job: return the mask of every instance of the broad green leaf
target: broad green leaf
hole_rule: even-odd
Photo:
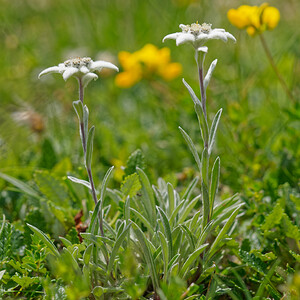
[[[223,227],[214,241],[209,250],[207,256],[207,260],[208,260],[215,254],[218,249],[220,242],[227,233],[230,228],[230,227],[235,220],[238,213],[240,209],[240,205],[239,207],[235,209],[224,226]]]
[[[159,281],[156,269],[152,255],[152,254],[149,248],[148,242],[149,242],[146,238],[144,234],[137,224],[133,223],[133,228],[137,238],[138,239],[144,256],[150,272],[150,277],[151,277],[154,290],[157,290],[159,287]]]
[[[199,172],[201,169],[201,164],[199,156],[195,146],[192,140],[186,132],[179,126],[179,128],[192,154],[193,155],[199,169]]]
[[[295,240],[297,244],[300,240],[300,230],[298,226],[293,224],[292,222],[286,213],[284,213],[282,218],[281,223],[282,226],[286,236]]]
[[[131,225],[131,223],[129,223],[118,237],[117,240],[116,240],[110,255],[109,262],[107,268],[107,273],[110,274],[114,265],[114,262],[117,255],[120,247],[122,243],[126,237],[130,229]],[[126,223],[124,220],[124,225],[125,227]]]
[[[121,191],[124,195],[125,197],[129,196],[132,197],[136,195],[137,193],[141,188],[142,187],[137,174],[135,173],[132,174],[127,176],[123,181],[121,187]]]
[[[284,209],[281,207],[280,202],[278,202],[271,213],[267,216],[264,223],[261,227],[262,230],[267,231],[273,228],[275,225],[280,224],[281,220],[282,217],[284,213]]]
[[[168,252],[170,259],[173,255],[172,250],[172,246],[173,244],[171,230],[169,222],[167,217],[165,213],[160,207],[156,206],[157,209],[160,215],[164,230],[168,243]]]
[[[210,195],[210,217],[212,217],[214,204],[216,194],[218,189],[220,173],[220,159],[221,158],[217,157],[214,163],[211,175]]]
[[[93,143],[95,128],[95,126],[92,126],[89,131],[88,133],[86,151],[85,163],[87,168],[90,169],[91,167],[92,156],[93,150]]]
[[[76,177],[71,176],[67,176],[68,179],[75,183],[81,184],[82,185],[90,189],[91,189],[91,185],[88,181],[76,178]]]
[[[215,141],[216,132],[218,127],[219,122],[222,112],[222,107],[216,114],[213,120],[210,130],[209,135],[208,150],[208,154],[210,155],[212,151],[213,146]]]
[[[51,240],[40,230],[34,226],[27,223],[26,223],[29,228],[42,240],[51,252],[51,253],[57,257],[61,256],[60,255],[57,249]]]
[[[40,196],[37,191],[36,191],[27,184],[26,184],[20,180],[6,174],[0,172],[0,178],[10,183],[19,189],[26,194],[39,199],[40,197]]]
[[[208,243],[201,246],[192,253],[189,256],[182,267],[179,272],[179,276],[182,278],[184,278],[187,271],[192,267],[192,263],[196,260],[203,251],[209,244]]]
[[[153,226],[155,223],[156,218],[155,205],[155,201],[152,189],[148,178],[142,169],[138,168],[137,167],[137,172],[140,178],[140,179],[142,186],[142,196],[141,198],[143,202],[144,206],[150,222]]]

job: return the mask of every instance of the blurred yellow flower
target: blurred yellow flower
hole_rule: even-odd
[[[122,88],[127,88],[131,87],[138,82],[144,78],[148,79],[152,79],[154,76],[158,76],[168,81],[173,79],[177,77],[181,74],[182,70],[181,64],[171,62],[170,49],[166,48],[158,49],[155,45],[147,44],[141,49],[135,52],[131,53],[125,51],[121,51],[118,56],[121,65],[123,69],[123,72],[119,73],[115,78],[116,85]]]
[[[229,21],[235,26],[240,29],[246,28],[247,32],[251,37],[258,33],[261,33],[266,30],[270,30],[274,29],[277,25],[280,19],[280,13],[278,9],[274,7],[268,6],[270,5],[264,2],[261,6],[255,6],[243,5],[236,9],[230,9],[227,14]]]

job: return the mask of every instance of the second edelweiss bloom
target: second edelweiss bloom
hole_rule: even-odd
[[[85,57],[81,58],[80,57],[68,60],[63,63],[61,63],[57,66],[50,67],[44,70],[39,74],[39,78],[44,75],[52,73],[58,73],[62,74],[64,81],[73,76],[77,78],[82,80],[84,87],[93,79],[95,80],[99,77],[93,72],[97,71],[101,71],[103,67],[104,68],[108,68],[116,71],[120,71],[115,65],[109,62],[103,61],[93,61],[90,57]]]
[[[178,26],[182,29],[182,32],[178,32],[170,34],[164,37],[163,42],[167,39],[176,39],[176,46],[186,43],[191,43],[195,49],[202,47],[205,42],[212,39],[220,39],[227,43],[228,38],[236,42],[236,40],[234,36],[223,29],[218,28],[212,29],[211,24],[203,23],[201,26],[198,22],[190,25],[186,25],[182,24]]]

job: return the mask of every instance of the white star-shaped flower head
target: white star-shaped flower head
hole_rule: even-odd
[[[190,25],[186,25],[182,24],[178,26],[182,29],[182,32],[178,32],[174,33],[168,35],[163,38],[163,42],[168,39],[176,39],[176,46],[186,43],[191,43],[196,50],[201,49],[205,42],[212,39],[219,39],[225,42],[229,39],[232,39],[235,43],[236,41],[234,36],[223,29],[218,28],[212,29],[211,24],[203,23],[201,26],[198,22]]]
[[[73,76],[81,80],[84,87],[86,87],[91,80],[95,80],[99,77],[93,72],[97,71],[101,71],[103,67],[104,68],[109,68],[119,72],[119,69],[113,64],[109,62],[103,61],[93,61],[90,57],[85,57],[81,58],[80,57],[68,60],[63,63],[61,63],[57,66],[50,67],[42,71],[38,76],[39,78],[44,75],[52,73],[58,73],[62,74],[63,78],[65,81],[69,78]]]

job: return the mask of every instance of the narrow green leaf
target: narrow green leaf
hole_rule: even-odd
[[[95,128],[95,126],[92,126],[89,131],[87,141],[86,155],[85,160],[86,167],[89,169],[91,168],[92,155],[93,151],[93,143]]]
[[[199,156],[195,146],[192,140],[186,132],[179,126],[179,128],[186,142],[187,143],[192,154],[193,155],[199,169],[199,172],[201,169],[201,164]]]
[[[142,253],[144,256],[150,272],[150,276],[152,280],[152,283],[155,291],[156,290],[159,288],[159,281],[158,277],[153,258],[151,252],[149,248],[148,241],[145,236],[144,234],[137,224],[133,223],[133,225],[134,231],[142,249]]]
[[[81,123],[83,119],[83,105],[81,101],[79,100],[75,101],[73,101],[73,107],[78,117],[79,121],[79,123]]]
[[[3,215],[2,223],[0,231],[0,237],[1,235],[5,225],[6,218],[4,214]]]
[[[186,79],[182,79],[182,80],[190,95],[195,105],[197,104],[201,105],[201,102],[200,101],[193,90],[190,86],[185,80]]]
[[[168,245],[169,257],[171,258],[173,256],[172,249],[172,243],[173,245],[171,230],[169,222],[167,217],[165,213],[160,207],[156,206],[157,209],[160,215],[163,225],[166,237],[167,237]]]
[[[128,232],[130,229],[131,223],[129,223],[118,237],[117,240],[116,240],[110,256],[108,265],[107,270],[107,272],[109,275],[114,265],[114,262],[117,255],[120,247],[122,243],[126,237]],[[124,225],[126,225],[126,221],[124,221]]]
[[[99,200],[96,205],[92,214],[91,220],[88,230],[89,233],[94,233],[94,230],[97,219],[97,217],[99,213],[101,207],[101,203]]]
[[[38,199],[41,198],[37,192],[27,184],[26,184],[20,180],[17,179],[13,177],[6,174],[0,172],[0,178],[1,178],[10,183],[21,190],[23,192],[26,194]]]
[[[200,128],[203,141],[205,145],[207,140],[208,143],[209,136],[209,132],[207,120],[204,114],[202,106],[203,105],[197,104],[194,107],[195,111],[197,115]],[[206,144],[205,146],[207,146]]]
[[[173,211],[169,220],[170,225],[173,225],[174,222],[176,218],[176,216],[177,218],[180,210],[184,205],[186,201],[184,198]]]
[[[193,199],[183,210],[184,211],[180,212],[180,217],[177,224],[181,224],[185,221],[188,216],[199,200],[201,196],[202,195],[199,195]]]
[[[229,198],[222,201],[214,207],[214,209],[212,219],[216,219],[216,217],[220,214],[226,209],[232,205],[233,205],[238,202],[238,197],[237,199],[238,194],[235,194]]]
[[[196,238],[195,237],[186,225],[182,224],[184,225],[180,225],[183,230],[183,231],[188,239],[190,246],[191,251],[194,251],[195,249],[195,242]]]
[[[89,265],[90,259],[91,259],[91,255],[93,250],[94,245],[92,242],[85,250],[83,256],[83,261],[85,265]]]
[[[208,145],[209,145],[208,149],[208,153],[210,156],[215,140],[216,133],[220,119],[222,112],[222,107],[216,114],[214,118],[210,129],[209,136],[209,140]]]
[[[150,223],[143,215],[136,210],[134,208],[130,207],[130,211],[133,212],[136,217],[146,226],[149,231],[150,234],[154,235],[154,231],[151,224]]]
[[[61,240],[65,247],[73,246],[72,245],[72,243],[67,239],[63,237],[59,236],[60,241]]]
[[[91,185],[88,181],[76,178],[76,177],[71,176],[67,176],[68,179],[75,183],[80,184],[90,189],[91,189]]]
[[[203,86],[204,86],[204,90],[206,90],[209,83],[211,79],[212,75],[217,63],[217,59],[215,59],[211,64],[206,75],[204,79]]]
[[[82,117],[84,131],[85,135],[86,140],[87,139],[88,133],[88,126],[89,112],[88,108],[85,104],[83,107],[83,119]]]
[[[143,170],[137,167],[137,172],[140,178],[142,186],[142,196],[141,198],[145,207],[146,213],[148,214],[149,220],[151,224],[155,224],[156,217],[155,208],[155,201],[153,191],[150,184],[148,177],[146,175]]]
[[[158,231],[159,236],[161,244],[162,253],[163,255],[164,273],[164,279],[166,282],[167,278],[168,264],[170,257],[169,259],[168,243],[166,238],[164,234],[160,231]]]
[[[26,223],[29,228],[42,240],[52,253],[54,255],[57,257],[61,256],[60,255],[57,249],[51,240],[40,230],[34,226],[27,223]]]
[[[215,198],[218,188],[220,172],[220,159],[221,158],[217,157],[214,163],[211,175],[211,179],[210,194],[210,215],[212,218],[214,204]]]
[[[207,260],[209,260],[215,253],[218,249],[219,244],[220,242],[228,231],[230,227],[235,220],[236,216],[237,216],[240,209],[240,206],[233,211],[233,212],[226,223],[221,230],[213,243],[210,248],[207,255]]]
[[[168,215],[171,216],[171,215],[174,210],[175,204],[175,200],[174,189],[171,183],[167,183],[168,195],[168,201],[169,199],[168,204],[169,204],[168,207],[169,208],[168,211],[169,212]]]
[[[186,199],[188,202],[190,198],[197,184],[198,184],[199,178],[197,175],[191,182],[185,191],[182,197],[182,199]],[[200,163],[200,165],[199,168],[201,165]],[[200,167],[199,170],[200,172]]]
[[[258,300],[262,298],[262,295],[265,288],[268,282],[269,284],[270,282],[270,280],[276,270],[277,267],[280,263],[280,259],[279,259],[275,261],[268,272],[264,279],[261,283],[257,291],[253,300]]]
[[[209,244],[208,243],[201,246],[192,253],[190,254],[182,267],[179,272],[179,276],[182,278],[184,278],[187,271],[192,267],[192,263],[196,260],[203,251]]]

